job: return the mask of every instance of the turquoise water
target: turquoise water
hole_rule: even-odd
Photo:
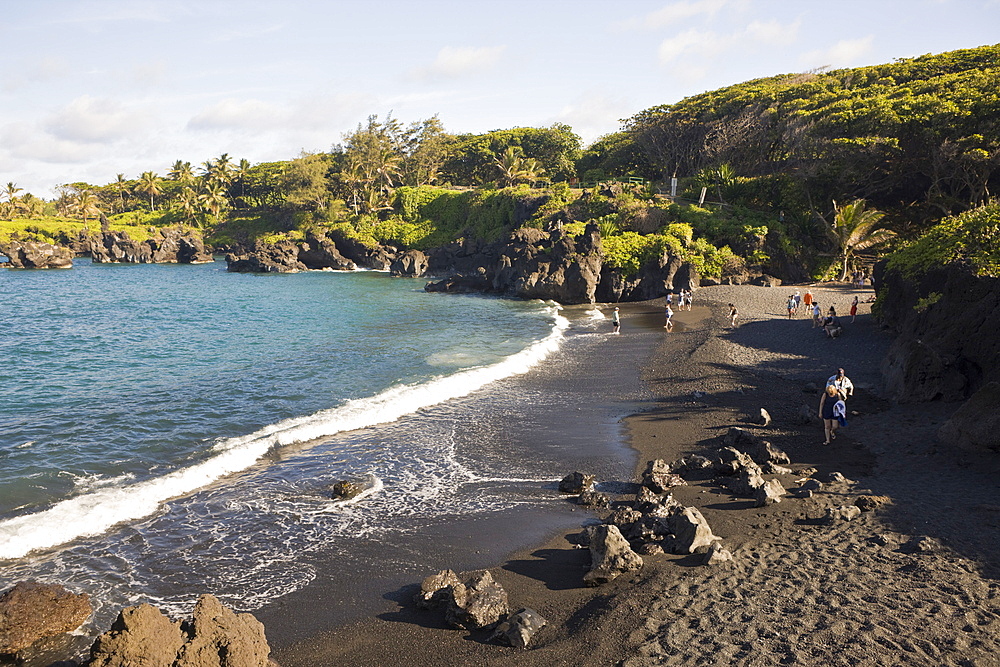
[[[4,331],[0,351],[5,362],[3,404],[0,409],[0,517],[34,512],[97,486],[152,479],[213,456],[220,442],[254,433],[267,426],[377,394],[394,385],[419,383],[460,369],[494,363],[549,334],[553,319],[537,304],[475,298],[442,299],[422,292],[423,281],[396,279],[374,272],[322,272],[274,276],[228,274],[223,263],[194,266],[162,265],[94,265],[79,259],[74,270],[54,272],[6,271],[2,278]]]
[[[68,271],[0,271],[0,313],[5,323],[0,344],[4,365],[0,411],[0,580],[38,579],[90,593],[98,609],[97,626],[123,605],[147,601],[183,614],[195,596],[209,590],[239,609],[252,610],[308,585],[317,576],[308,554],[350,553],[358,539],[392,541],[439,521],[553,501],[552,487],[576,442],[533,444],[542,425],[523,437],[504,425],[531,404],[562,412],[566,399],[556,394],[540,396],[503,382],[537,367],[563,348],[571,325],[552,304],[423,292],[423,282],[374,272],[312,272],[288,275],[229,274],[222,262],[203,265],[97,265],[83,259]],[[332,502],[329,487],[343,478],[365,479],[369,490],[353,503]],[[580,311],[578,333],[592,335],[601,315]],[[604,437],[590,428],[585,438]]]

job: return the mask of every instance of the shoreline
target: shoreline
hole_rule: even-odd
[[[793,475],[779,475],[786,489],[812,473],[842,472],[850,482],[827,486],[810,498],[784,497],[781,503],[763,508],[729,494],[710,479],[693,479],[673,493],[682,504],[697,506],[734,556],[734,564],[702,567],[698,556],[646,555],[644,568],[597,588],[583,588],[582,577],[590,563],[588,550],[574,548],[569,538],[580,530],[554,531],[539,544],[515,552],[489,569],[510,595],[512,609],[531,606],[550,622],[525,651],[483,643],[484,634],[447,629],[438,615],[413,609],[400,588],[396,612],[329,629],[276,649],[273,656],[284,667],[325,664],[400,665],[415,657],[434,665],[689,665],[711,660],[734,664],[995,664],[1000,626],[1000,586],[987,577],[999,574],[1000,508],[996,504],[998,462],[992,456],[936,451],[933,433],[958,405],[891,405],[881,397],[878,365],[890,340],[870,319],[866,303],[840,340],[828,340],[805,320],[784,322],[782,289],[741,286],[702,288],[695,295],[695,311],[709,299],[714,304],[709,314],[677,312],[678,326],[645,363],[644,381],[655,397],[624,421],[636,460],[634,480],[653,457],[669,460],[715,448],[729,427],[740,426],[767,438],[791,455]],[[807,382],[821,385],[837,366],[845,367],[857,386],[851,422],[831,447],[821,446],[822,427],[798,418],[800,407],[815,410],[816,395],[803,391]],[[885,508],[832,528],[819,522],[827,508],[848,504],[863,493],[889,498]],[[724,303],[740,298],[741,327],[729,330]],[[823,299],[846,302],[854,290],[845,286],[822,286]],[[650,303],[631,306],[650,323],[661,317],[661,307]],[[761,406],[775,419],[768,428],[752,425]]]

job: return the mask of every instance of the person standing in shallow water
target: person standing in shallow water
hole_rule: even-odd
[[[615,307],[612,318],[613,333],[617,334],[620,333],[620,317],[619,308]]]

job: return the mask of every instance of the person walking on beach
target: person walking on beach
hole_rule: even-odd
[[[790,319],[792,318],[795,311],[796,307],[795,299],[793,295],[789,295],[786,305],[787,311],[787,318]]]
[[[834,411],[835,406],[841,401],[836,388],[832,385],[828,385],[821,394],[818,413],[824,425],[825,439],[822,445],[830,445],[832,440],[836,437],[835,431],[838,425],[838,421]]]
[[[615,307],[612,318],[613,333],[618,334],[620,333],[620,324],[621,326],[620,318],[619,307]]]
[[[673,326],[672,319],[674,313],[669,303],[667,303],[665,307],[665,327],[668,331],[672,330]]]
[[[795,314],[797,315],[798,310],[801,304],[801,298],[800,294],[798,290],[796,290],[793,297],[795,302]]]
[[[851,323],[854,323],[856,318],[858,308],[859,298],[856,294],[852,301],[850,309]]]
[[[737,321],[739,313],[737,307],[732,303],[729,304],[730,310],[731,327],[735,328],[737,325]]]
[[[821,316],[821,312],[818,301],[814,301],[813,304],[812,315],[813,323],[812,328],[816,328],[821,326],[822,322]]]
[[[813,301],[813,296],[811,291],[807,290],[803,296],[802,302],[803,302],[807,314],[811,313],[811,308]]]
[[[845,400],[849,397],[853,396],[854,389],[854,385],[846,375],[843,368],[838,368],[836,373],[829,377],[826,384],[827,388],[834,387],[841,400]]]

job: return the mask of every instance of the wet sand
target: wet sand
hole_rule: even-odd
[[[682,503],[698,507],[735,558],[731,564],[703,567],[699,555],[646,555],[643,569],[597,588],[585,588],[581,580],[589,565],[589,551],[573,547],[572,536],[600,515],[580,509],[576,529],[553,529],[534,546],[493,562],[490,571],[507,591],[513,608],[532,607],[549,621],[526,652],[485,643],[485,634],[447,629],[438,613],[417,610],[409,601],[415,583],[384,592],[393,609],[344,625],[316,626],[305,636],[275,643],[274,658],[285,667],[313,665],[557,665],[998,665],[1000,652],[1000,463],[995,455],[950,451],[936,444],[933,433],[958,405],[891,405],[881,397],[880,363],[889,343],[888,335],[871,320],[866,303],[840,340],[825,339],[804,317],[788,321],[783,302],[792,289],[724,286],[698,289],[694,311],[677,313],[678,328],[669,333],[655,330],[662,317],[659,304],[635,304],[624,309],[622,337],[657,335],[663,344],[641,364],[649,398],[635,396],[640,409],[625,421],[637,476],[648,460],[715,451],[728,428],[739,425],[767,438],[790,455],[793,474],[777,476],[789,490],[805,477],[839,471],[850,481],[826,486],[810,498],[787,497],[766,509],[730,494],[709,478],[694,478],[673,493]],[[824,446],[820,422],[804,423],[799,410],[815,411],[819,396],[812,392],[840,365],[858,388],[849,405],[850,421],[831,446]],[[886,497],[888,504],[853,521],[832,526],[819,522],[827,508],[851,504],[861,493]],[[841,285],[813,289],[825,309],[832,303],[844,314],[855,290]],[[738,329],[728,327],[726,303],[736,302],[742,315]],[[325,601],[319,599],[295,611],[302,616],[323,615]],[[774,419],[767,428],[753,424],[763,406]],[[609,400],[617,400],[616,387],[606,386]]]

